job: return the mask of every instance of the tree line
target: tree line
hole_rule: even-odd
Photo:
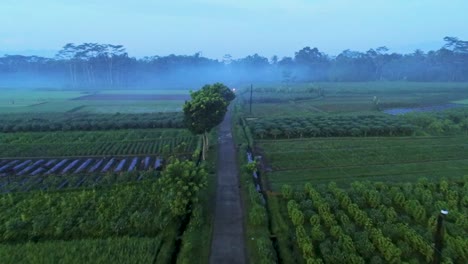
[[[419,49],[407,54],[391,52],[385,46],[372,49],[365,52],[346,50],[335,56],[329,55],[316,48],[304,47],[292,56],[283,57],[273,56],[269,58],[256,54],[233,60],[229,54],[225,55],[221,61],[204,57],[200,52],[190,55],[149,56],[142,58],[130,57],[123,45],[89,43],[78,44],[68,43],[52,59],[37,56],[5,55],[0,58],[0,86],[15,85],[31,85],[44,84],[70,88],[104,88],[151,87],[159,85],[200,85],[217,81],[230,82],[273,81],[292,82],[315,81],[376,81],[381,80],[394,81],[468,81],[468,42],[454,37],[444,37],[445,45],[439,49],[426,52]],[[20,78],[25,76],[35,78]]]

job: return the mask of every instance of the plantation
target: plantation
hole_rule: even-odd
[[[319,185],[307,183],[302,187],[295,189],[287,185],[282,186],[282,196],[270,197],[272,209],[281,212],[273,217],[273,229],[277,232],[281,255],[288,258],[281,260],[286,263],[298,262],[315,263],[396,263],[402,262],[425,263],[433,261],[433,235],[435,231],[437,215],[441,209],[450,208],[444,224],[445,244],[442,256],[444,263],[466,263],[468,259],[468,222],[466,218],[468,203],[467,197],[468,187],[467,181],[430,181],[421,178],[417,183],[406,183],[390,184],[386,182],[353,182],[350,187],[341,188],[331,181],[328,185]]]
[[[316,137],[322,137],[365,136],[407,136],[413,134],[417,128],[404,120],[393,116],[373,115],[338,115],[334,116],[328,115],[315,115],[317,116],[278,118],[265,118],[258,120],[253,120],[249,121],[252,131],[257,138],[266,139]]]
[[[112,114],[69,113],[36,113],[16,114],[0,115],[0,132],[6,133],[19,132],[63,131],[75,131],[104,130],[129,129],[167,128],[183,128],[183,117],[180,113],[172,112],[173,113],[137,114],[122,114],[118,113]]]
[[[77,171],[82,166],[74,166],[78,168],[74,171],[70,171],[67,173],[62,173],[68,167],[65,162],[59,165],[66,168],[52,172],[52,169],[46,170],[43,166],[36,169],[31,169],[32,173],[26,173],[22,172],[17,174],[3,173],[0,179],[0,193],[21,192],[26,192],[34,190],[59,190],[73,188],[85,188],[103,186],[112,186],[113,184],[137,181],[142,181],[146,179],[154,179],[159,177],[162,166],[162,159],[154,158],[154,164],[148,164],[148,168],[142,168],[138,170],[130,166],[124,170],[114,166],[115,170],[110,166],[106,167],[112,159],[107,162],[101,162],[105,160],[98,160],[95,165],[87,170]],[[97,165],[101,165],[103,169],[96,169]],[[112,162],[115,166],[117,162]]]
[[[406,107],[406,108],[446,104],[452,102],[462,104],[458,100],[468,98],[468,87],[466,83],[453,83],[393,82],[319,82],[317,83],[285,83],[281,85],[266,85],[254,86],[252,97],[252,114],[249,110],[250,91],[247,87],[240,91],[239,96],[245,106],[244,111],[249,117],[278,117],[312,115],[320,113],[377,112],[388,109]]]
[[[253,149],[255,162],[248,160],[258,171],[252,171],[249,165],[243,165],[250,170],[242,179],[246,186],[248,218],[247,222],[248,248],[252,262],[311,263],[425,263],[433,261],[435,224],[440,210],[447,209],[449,213],[444,222],[443,263],[464,263],[468,261],[467,223],[466,218],[468,155],[468,111],[457,99],[466,98],[466,84],[380,83],[317,83],[272,87],[258,87],[253,90],[252,113],[249,104],[249,89],[242,90],[237,110],[237,141],[243,142],[244,150]],[[410,114],[392,115],[403,109]]]
[[[89,263],[93,262],[98,263],[152,263],[161,247],[163,242],[161,238],[149,238],[119,237],[120,238],[97,239],[84,239],[68,241],[50,241],[34,243],[30,242],[23,244],[0,244],[0,257],[4,263],[50,263],[54,262],[71,263],[81,263],[85,262]]]
[[[135,155],[139,156],[144,155],[150,155],[191,154],[196,147],[198,142],[197,138],[185,130],[179,129],[140,129],[138,130],[93,131],[69,132],[12,133],[0,134],[0,147],[2,150],[0,157],[52,157],[75,156],[96,156]]]
[[[257,147],[263,155],[265,170],[268,183],[272,189],[278,191],[283,184],[290,184],[296,186],[301,186],[307,182],[318,183],[326,183],[332,180],[340,184],[345,184],[357,179],[375,180],[393,182],[414,181],[421,177],[436,179],[440,177],[457,178],[466,174],[468,167],[468,138],[464,136],[458,137],[391,137],[383,138],[379,137],[371,138],[327,138],[267,141],[257,141]]]

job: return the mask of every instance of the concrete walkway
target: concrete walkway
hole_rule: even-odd
[[[231,263],[242,264],[246,262],[244,239],[243,216],[242,204],[239,185],[239,173],[236,162],[236,151],[231,132],[231,113],[229,110],[221,124],[219,130],[219,145],[217,173],[216,202],[213,233],[210,259],[210,263],[214,264]]]

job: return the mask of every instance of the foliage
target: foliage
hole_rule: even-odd
[[[25,193],[4,194],[0,195],[0,209],[4,212],[0,220],[0,242],[18,242],[30,240],[36,241],[54,239],[65,239],[104,238],[114,236],[154,236],[166,227],[173,220],[161,205],[165,202],[161,193],[162,189],[156,181],[146,181],[141,184],[120,184],[107,188],[97,188],[63,192],[45,192],[41,191]]]
[[[307,182],[320,183],[326,183],[333,180],[340,184],[349,185],[352,179],[367,179],[377,181],[397,182],[402,181],[415,181],[422,176],[431,179],[436,179],[441,177],[458,178],[466,174],[468,167],[465,161],[468,157],[468,153],[464,145],[467,140],[466,136],[453,136],[451,137],[400,137],[382,138],[378,137],[366,138],[326,138],[283,140],[274,141],[270,140],[260,141],[257,145],[261,150],[270,170],[264,174],[268,179],[274,191],[281,191],[283,184],[288,184],[295,188],[299,188]]]
[[[249,122],[251,128],[256,138],[263,139],[293,138],[314,137],[349,137],[358,136],[362,137],[369,136],[407,136],[412,134],[415,130],[414,126],[402,119],[394,116],[374,115],[316,115],[314,116],[280,118],[266,118]]]
[[[32,132],[0,134],[0,147],[2,150],[1,157],[46,157],[69,156],[132,155],[141,155],[162,154],[166,148],[169,153],[191,153],[194,149],[197,142],[196,138],[185,130],[179,129],[146,129],[132,130],[127,129],[123,130],[101,131],[89,131],[51,132]]]
[[[168,164],[162,174],[160,181],[164,198],[164,205],[172,213],[173,217],[183,216],[191,212],[193,207],[199,202],[199,194],[207,185],[207,172],[201,167],[197,167],[195,163],[191,161],[181,161],[176,159],[172,163]]]
[[[221,123],[227,110],[228,102],[218,93],[213,93],[209,86],[205,86],[201,90],[191,93],[191,101],[187,101],[184,106],[184,119],[187,126],[190,131],[195,134],[202,134],[210,131],[214,127]]]
[[[184,120],[187,127],[193,134],[202,135],[203,141],[203,147],[202,151],[203,159],[205,159],[206,153],[209,146],[208,138],[208,134],[211,130],[213,128],[222,122],[227,111],[227,108],[231,100],[235,99],[235,95],[227,87],[220,83],[217,83],[213,85],[206,85],[199,90],[191,93],[191,100],[185,102],[183,109],[184,115]]]
[[[123,114],[118,113],[114,114],[68,113],[30,113],[26,114],[6,114],[0,115],[0,132],[6,133],[17,132],[63,131],[75,131],[104,130],[129,129],[156,128],[181,128],[184,126],[183,121],[183,117],[181,113]]]
[[[0,259],[2,259],[2,263],[8,264],[23,263],[57,263],[55,262],[65,263],[151,263],[154,259],[161,241],[157,238],[120,237],[118,238],[96,239],[88,239],[68,241],[62,241],[28,242],[24,244],[0,244]]]
[[[468,259],[468,253],[466,249],[468,244],[467,233],[466,208],[457,202],[460,196],[466,196],[468,188],[465,178],[462,182],[442,180],[438,182],[422,179],[415,183],[404,183],[390,184],[382,182],[354,182],[350,188],[342,189],[332,182],[328,186],[305,184],[304,191],[307,195],[303,198],[283,199],[284,211],[290,218],[290,232],[296,232],[296,246],[301,250],[303,259],[308,262],[312,259],[322,260],[327,263],[341,262],[346,263],[371,263],[378,260],[386,263],[415,262],[431,262],[433,255],[433,237],[435,230],[435,219],[441,209],[449,208],[449,215],[445,217],[444,226],[445,239],[443,253],[444,260],[448,263],[465,263]],[[310,221],[303,222],[300,216],[313,209]],[[396,197],[402,197],[408,201],[403,203]],[[386,197],[391,197],[388,201],[382,202]],[[378,202],[377,207],[372,201]],[[419,211],[423,210],[420,216]]]
[[[228,103],[234,100],[236,96],[235,96],[234,92],[225,85],[221,83],[216,83],[212,85],[206,85],[201,88],[202,92],[206,94],[215,94],[219,95]]]

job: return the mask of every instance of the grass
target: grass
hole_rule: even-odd
[[[456,101],[468,97],[468,83],[428,83],[406,82],[357,82],[355,83],[320,83],[298,84],[293,85],[289,88],[283,88],[279,85],[257,87],[253,93],[253,103],[251,116],[257,117],[274,116],[289,116],[306,115],[324,112],[337,113],[363,111],[378,111],[373,102],[374,96],[379,100],[380,109],[403,107],[412,107],[445,104],[454,101],[458,103],[466,103],[466,100]],[[249,113],[248,105],[250,93],[240,91],[239,95],[244,101],[244,112]],[[318,89],[324,90],[325,97],[318,97]]]
[[[294,140],[259,141],[257,146],[263,153],[268,172],[268,181],[274,191],[279,191],[283,184],[290,184],[296,186],[302,186],[305,182],[324,183],[335,181],[344,185],[351,180],[375,180],[391,182],[406,181],[413,181],[421,177],[433,178],[444,177],[451,178],[465,175],[468,167],[468,137],[399,137],[377,138],[325,138]]]
[[[101,113],[143,113],[166,112],[180,112],[184,103],[182,100],[159,100],[145,101],[115,100],[71,100],[84,95],[90,92],[86,91],[36,90],[16,89],[0,88],[0,113],[31,113],[64,112],[78,112]],[[105,90],[99,92],[105,94],[189,94],[188,90]]]

